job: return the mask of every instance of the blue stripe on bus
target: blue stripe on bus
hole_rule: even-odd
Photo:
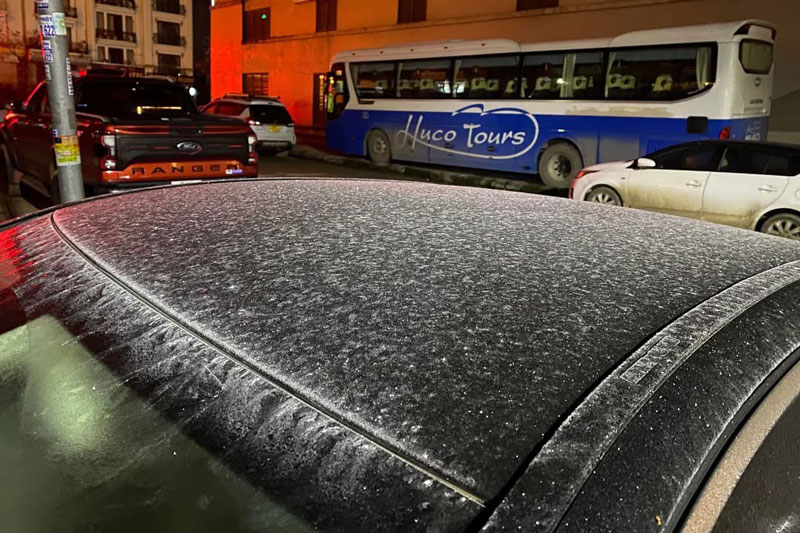
[[[521,172],[536,172],[541,149],[551,140],[562,139],[573,142],[582,153],[585,165],[609,161],[634,158],[672,145],[694,140],[717,139],[724,127],[730,127],[732,139],[766,140],[767,117],[729,120],[709,120],[706,134],[687,134],[687,120],[680,118],[653,118],[567,115],[533,115],[521,109],[505,108],[484,111],[482,104],[472,104],[452,113],[346,110],[340,119],[327,123],[327,141],[329,147],[342,152],[357,155],[366,155],[366,136],[373,129],[380,129],[390,137],[393,159],[417,162]]]

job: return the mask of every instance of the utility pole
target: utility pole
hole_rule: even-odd
[[[50,187],[54,194],[53,201],[69,202],[84,198],[84,192],[77,132],[73,82],[70,63],[63,0],[37,0],[36,4],[39,15],[40,31],[42,38],[42,51],[48,90],[48,97],[52,119],[53,137],[58,187]]]

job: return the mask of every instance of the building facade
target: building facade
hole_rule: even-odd
[[[171,76],[190,76],[193,64],[193,48],[192,2],[188,0],[64,0],[71,64],[76,71],[91,66],[122,65],[144,74],[161,74]],[[34,2],[30,0],[0,0],[0,91],[20,95],[24,94],[43,78],[43,65],[41,53],[38,22]]]
[[[236,90],[280,96],[299,125],[323,124],[324,118],[321,76],[329,67],[330,59],[337,51],[405,43],[457,39],[509,38],[524,43],[545,41],[611,37],[627,31],[758,18],[779,25],[776,65],[775,97],[780,98],[800,90],[800,70],[795,67],[800,48],[800,3],[795,0],[595,0],[301,0],[215,0],[211,13],[211,61],[212,97]]]

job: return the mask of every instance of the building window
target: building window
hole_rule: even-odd
[[[119,48],[114,48],[108,47],[108,62],[115,64],[124,64],[124,50]]]
[[[268,73],[253,73],[251,74],[243,74],[242,83],[243,92],[254,95],[261,96],[268,96],[269,82]]]
[[[157,59],[158,63],[157,68],[157,74],[172,76],[176,76],[180,74],[181,60],[181,55],[165,54],[157,53]]]
[[[180,24],[171,22],[157,21],[157,31],[155,37],[155,42],[159,44],[163,44],[177,46],[183,45],[180,32]]]
[[[270,38],[270,21],[271,23],[270,8],[263,9],[244,11],[243,18],[243,43],[262,41]]]
[[[398,23],[422,22],[426,20],[427,0],[399,0],[398,9]]]
[[[316,0],[316,32],[334,31],[337,27],[337,0]]]
[[[131,65],[135,64],[134,57],[134,50],[132,49],[127,49],[126,52],[126,64]]]
[[[521,11],[528,10],[549,8],[558,7],[559,3],[559,0],[517,0],[517,11]]]

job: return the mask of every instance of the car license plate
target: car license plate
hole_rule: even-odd
[[[276,125],[273,125],[269,126],[269,131],[272,133],[276,133],[280,132],[280,126]]]

